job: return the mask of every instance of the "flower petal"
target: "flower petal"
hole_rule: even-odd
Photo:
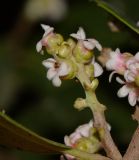
[[[112,78],[115,73],[116,73],[118,72],[114,71],[109,75],[109,84],[112,80]]]
[[[128,70],[126,70],[124,74],[124,78],[125,78],[127,82],[133,82],[135,80],[135,76],[134,73]]]
[[[121,78],[117,77],[116,76],[116,81],[121,84],[125,84],[125,83]]]
[[[129,103],[131,106],[135,106],[136,104],[137,99],[137,95],[135,91],[136,90],[132,90],[129,94],[128,99]]]
[[[77,35],[79,35],[81,40],[85,40],[86,37],[84,29],[81,27],[79,27],[79,29],[77,33]]]
[[[67,146],[71,146],[71,142],[69,136],[65,135],[67,136],[64,136],[64,142]]]
[[[40,52],[42,49],[42,44],[41,40],[36,44],[36,48],[37,52]]]
[[[74,33],[73,33],[71,34],[70,35],[70,36],[78,40],[80,40],[80,36]]]
[[[80,133],[75,131],[75,132],[70,135],[70,140],[72,145],[74,145],[77,141],[79,139],[82,137]]]
[[[60,78],[57,76],[55,76],[52,80],[53,85],[57,87],[60,87],[61,83],[62,83]]]
[[[84,43],[83,44],[85,48],[89,50],[93,50],[95,46],[92,42],[86,40],[82,42]]]
[[[135,58],[138,62],[139,60],[139,53],[138,51],[135,55]]]
[[[76,132],[80,133],[80,135],[84,137],[88,137],[89,135],[89,131],[91,127],[87,124],[86,124],[79,126],[76,130]]]
[[[51,80],[57,75],[57,72],[54,68],[50,68],[47,72],[47,77],[50,81]]]
[[[112,58],[113,59],[109,59],[106,63],[106,69],[109,70],[116,70],[116,61]]]
[[[61,62],[61,64],[58,71],[58,75],[60,76],[64,76],[68,74],[69,72],[69,68],[67,64],[63,62],[62,64]]]
[[[55,63],[56,63],[55,59],[51,58],[49,58],[45,60],[41,63],[47,68],[54,68]]]
[[[116,54],[121,54],[120,49],[118,47],[115,51]]]
[[[133,58],[129,59],[126,63],[126,67],[129,68],[130,68],[130,65],[135,63],[137,61]]]
[[[95,62],[94,65],[94,77],[98,77],[99,76],[103,73],[103,69],[102,68],[99,64]]]
[[[78,33],[74,33],[70,34],[70,36],[78,40],[85,40],[86,36],[84,31],[82,27],[80,27],[78,31],[76,32]]]
[[[126,85],[125,85],[119,89],[117,93],[118,97],[126,97],[129,93],[131,89]]]
[[[94,45],[94,47],[95,47],[100,51],[102,51],[102,47],[100,43],[95,39],[86,39]]]
[[[45,33],[44,33],[43,37],[46,36],[54,30],[54,28],[49,26],[49,25],[40,24],[42,25],[40,26],[44,29]]]

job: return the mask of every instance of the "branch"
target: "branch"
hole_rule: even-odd
[[[123,158],[123,160],[132,160],[130,159],[135,160],[139,160],[139,124],[135,132],[136,133],[134,133],[128,148]],[[138,121],[139,123],[139,108],[137,107],[136,106],[136,110],[133,116],[132,115],[133,119],[134,119]]]
[[[133,136],[128,148],[123,158],[123,160],[139,160],[139,126],[138,126]]]
[[[80,66],[80,72],[79,72],[77,77],[80,81],[85,91],[86,97],[86,103],[88,107],[92,110],[94,118],[94,124],[97,129],[98,129],[99,133],[101,133],[101,140],[103,148],[106,152],[108,157],[109,157],[114,160],[122,160],[122,157],[111,136],[108,127],[108,123],[106,122],[104,112],[106,107],[99,103],[95,94],[95,93],[90,86],[90,81],[87,76],[83,70],[82,66]]]
[[[96,128],[100,129],[101,136],[100,135],[101,139],[102,145],[107,154],[107,156],[113,159],[114,160],[121,160],[122,158],[122,157],[119,151],[112,138],[110,132],[108,128],[108,124],[105,119],[104,111],[99,112],[97,111],[96,111],[92,114],[94,114],[94,121]]]
[[[108,157],[112,158],[114,160],[122,160],[122,157],[120,153],[111,136],[110,132],[108,128],[108,123],[106,121],[104,112],[106,107],[98,102],[98,101],[94,92],[86,91],[86,95],[88,104],[90,107],[93,113],[94,117],[94,124],[95,126],[98,130],[99,131],[102,144],[103,147],[106,152]]]

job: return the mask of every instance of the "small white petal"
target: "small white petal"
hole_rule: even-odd
[[[49,26],[50,25],[46,25],[42,24],[41,25],[45,32],[43,36],[44,38],[46,36],[54,30],[54,28]]]
[[[88,137],[89,135],[89,129],[91,128],[88,124],[84,124],[84,125],[79,126],[77,130],[76,130],[79,134],[80,132],[80,135],[84,137]]]
[[[90,128],[93,127],[93,120],[90,120],[88,124]]]
[[[44,30],[45,31],[49,29],[51,27],[49,25],[41,24],[41,26]]]
[[[42,49],[42,44],[41,40],[36,44],[36,48],[37,52],[40,52]]]
[[[50,81],[51,80],[57,75],[57,72],[54,68],[50,68],[47,72],[47,77]]]
[[[110,132],[111,130],[111,125],[108,123],[107,122],[107,127]]]
[[[135,58],[138,62],[139,60],[139,53],[138,51],[135,55]]]
[[[78,40],[80,39],[80,36],[74,33],[73,33],[71,34],[70,35],[70,36]]]
[[[60,87],[61,83],[62,83],[60,78],[57,76],[55,76],[52,80],[53,85],[57,87]]]
[[[118,97],[125,97],[129,94],[130,90],[129,86],[128,88],[127,85],[125,85],[119,89],[117,93]]]
[[[118,72],[114,71],[109,75],[109,84],[112,80],[112,78],[115,73],[116,73]]]
[[[137,99],[137,95],[136,95],[135,91],[131,91],[129,94],[128,99],[129,103],[131,106],[135,106],[136,104]]]
[[[118,48],[114,51],[118,54],[121,54],[120,49]]]
[[[95,62],[94,65],[94,77],[98,77],[99,76],[103,73],[103,69],[102,68],[99,64]]]
[[[93,43],[86,40],[82,42],[84,43],[83,44],[85,48],[89,50],[93,50],[95,46]]]
[[[85,40],[86,37],[84,29],[81,27],[79,27],[79,29],[77,33],[77,35],[79,35],[81,40]]]
[[[130,65],[135,63],[136,61],[136,60],[132,58],[130,59],[126,62],[127,69],[128,68],[130,68]]]
[[[84,31],[82,27],[80,27],[78,31],[76,32],[78,33],[74,33],[70,34],[70,36],[78,40],[85,40],[86,36]]]
[[[68,74],[69,73],[69,69],[67,64],[65,63],[61,63],[61,64],[58,71],[58,75],[60,76],[64,76]]]
[[[75,132],[70,135],[70,140],[73,146],[74,143],[76,143],[76,141],[82,137],[81,134],[75,131]]]
[[[133,82],[135,79],[135,75],[131,72],[128,70],[126,70],[124,74],[124,78],[125,78],[127,82]]]
[[[64,142],[67,146],[71,146],[71,142],[69,136],[65,136],[64,138]]]
[[[56,63],[55,59],[51,58],[49,58],[45,60],[41,63],[47,68],[54,68],[55,63]]]
[[[102,50],[102,47],[100,43],[95,39],[86,39],[90,42],[100,51]]]
[[[125,83],[121,78],[117,77],[116,76],[116,81],[121,84],[125,84]]]
[[[106,63],[106,69],[109,70],[116,70],[116,63],[115,59],[111,58],[113,59],[109,59]]]

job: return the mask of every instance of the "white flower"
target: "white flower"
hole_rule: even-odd
[[[96,47],[100,52],[102,49],[102,47],[99,42],[95,39],[86,39],[86,36],[83,28],[81,26],[78,31],[76,32],[78,33],[74,33],[70,34],[70,36],[82,42],[84,47],[89,50],[92,50]]]
[[[54,28],[47,25],[41,24],[41,27],[44,29],[45,33],[43,35],[42,39],[37,43],[36,48],[37,52],[40,52],[42,50],[42,46],[48,45],[47,44],[47,36],[51,33],[53,33]]]
[[[126,63],[127,70],[126,70],[124,74],[124,78],[125,78],[127,82],[134,82],[137,76],[139,76],[139,52],[137,52],[135,56],[129,59]]]
[[[117,82],[120,82],[118,83],[123,84],[123,86],[119,89],[117,93],[118,97],[122,97],[120,98],[128,96],[128,99],[129,103],[131,106],[135,106],[137,102],[138,100],[139,102],[139,88],[132,83],[125,82],[118,77],[116,78]]]
[[[109,82],[111,82],[112,78],[115,73],[122,74],[122,76],[125,72],[127,68],[126,65],[126,63],[129,58],[129,54],[126,53],[122,54],[121,53],[119,48],[116,49],[116,50],[109,53],[109,58],[106,63],[106,69],[108,70],[112,70],[114,71],[110,74],[109,78]]]
[[[92,119],[89,123],[85,124],[82,125],[78,127],[75,131],[76,132],[73,132],[70,136],[66,136],[64,137],[64,141],[67,146],[74,147],[76,143],[80,138],[85,137],[89,137],[89,134],[90,128],[94,127],[93,126],[93,122]]]
[[[114,70],[118,73],[120,73],[124,71],[125,69],[125,59],[123,55],[122,53],[121,55],[119,48],[116,49],[116,50],[109,53],[110,58],[109,59],[106,63],[106,68],[109,70]]]
[[[69,66],[64,62],[63,62],[60,64],[57,63],[55,59],[51,58],[47,58],[49,59],[43,61],[42,63],[47,69],[48,67],[47,78],[50,80],[52,80],[53,85],[57,87],[59,87],[61,85],[61,81],[60,77],[66,76],[69,72],[70,70]]]
[[[92,119],[89,123],[81,125],[75,130],[76,131],[71,134],[72,135],[66,136],[64,137],[64,141],[66,145],[73,148],[76,147],[76,144],[79,139],[83,137],[89,137],[90,129],[91,128],[93,127],[93,122]],[[69,160],[73,160],[77,159],[75,157],[68,154],[65,154],[66,159]],[[65,157],[61,156],[61,160],[64,160],[64,158]]]
[[[96,77],[100,76],[103,72],[103,70],[101,66],[99,66],[101,65],[96,62],[95,63],[95,59],[93,57],[92,63],[94,66],[94,77]]]

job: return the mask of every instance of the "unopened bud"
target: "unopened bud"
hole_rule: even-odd
[[[84,137],[82,138],[81,138],[77,141],[76,146],[77,148],[83,151],[89,152],[90,153],[94,153],[100,149],[101,147],[100,148],[100,143],[96,138],[90,137]]]
[[[87,63],[92,59],[93,55],[93,51],[85,49],[82,43],[78,42],[73,52],[74,55],[77,62],[82,63]]]
[[[71,60],[67,60],[66,62],[70,68],[70,70],[68,74],[69,75],[67,75],[62,79],[72,79],[76,76],[77,72],[77,67]]]
[[[93,80],[91,84],[91,88],[94,92],[98,86],[99,82],[97,78]]]
[[[71,48],[68,43],[64,42],[59,48],[58,55],[62,58],[66,58],[70,55],[71,55],[72,50],[71,49]]]
[[[67,41],[67,42],[71,48],[72,49],[74,49],[76,45],[75,41],[73,39],[69,38]]]
[[[74,101],[74,106],[76,109],[81,110],[85,108],[86,106],[87,108],[87,104],[85,99],[81,98],[77,98],[75,102]]]
[[[64,40],[62,36],[63,35],[57,34],[53,34],[49,36],[48,36],[47,40],[47,44],[46,48],[48,53],[51,54],[58,54],[58,51],[59,47]]]
[[[93,77],[94,73],[94,66],[91,64],[87,65],[85,65],[85,71],[88,76],[91,80],[94,79],[94,75]]]

